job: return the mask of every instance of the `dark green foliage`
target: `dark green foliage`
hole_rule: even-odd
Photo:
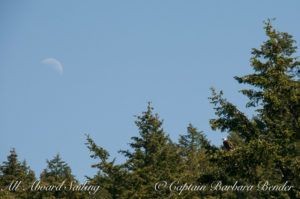
[[[3,191],[0,191],[0,198],[15,198],[12,196],[18,195],[18,198],[26,198],[30,197],[31,194],[28,192],[24,192],[23,189],[27,189],[30,185],[31,183],[35,181],[35,175],[33,171],[27,166],[26,161],[23,161],[22,163],[18,160],[18,156],[14,148],[10,149],[10,154],[11,155],[7,156],[7,161],[4,161],[2,165],[0,167],[0,189],[3,189]],[[19,183],[17,182],[21,182],[19,188],[16,190],[9,190],[10,185],[13,183]]]
[[[126,188],[127,170],[124,169],[123,165],[115,165],[115,159],[111,161],[108,160],[110,154],[106,150],[101,147],[97,146],[93,140],[87,134],[87,142],[86,144],[91,153],[90,157],[94,159],[98,159],[101,161],[97,164],[91,166],[98,169],[97,175],[92,178],[88,178],[91,184],[97,185],[101,186],[101,189],[95,197],[96,198],[121,198],[122,194]]]
[[[300,197],[299,187],[300,177],[299,169],[300,165],[299,141],[300,137],[300,120],[299,116],[300,110],[300,83],[297,75],[300,63],[296,57],[292,57],[296,50],[295,42],[289,34],[276,31],[271,25],[270,20],[265,23],[265,28],[268,39],[259,49],[252,49],[251,65],[256,73],[235,78],[238,82],[252,85],[255,89],[245,89],[240,91],[250,99],[247,106],[256,108],[257,115],[250,120],[234,106],[222,97],[222,91],[218,95],[213,89],[212,103],[216,105],[216,113],[219,118],[210,120],[213,129],[219,129],[223,131],[235,132],[234,136],[239,137],[239,148],[231,154],[220,154],[216,160],[219,164],[224,163],[224,170],[232,171],[230,176],[236,179],[244,179],[248,183],[256,183],[260,181],[267,180],[276,184],[287,182],[297,187],[288,192],[289,198],[295,198]],[[286,194],[275,192],[263,193],[264,197],[281,197],[285,198]],[[235,163],[229,165],[229,161]],[[234,165],[240,165],[235,169]],[[261,194],[259,194],[253,197],[257,197]]]
[[[74,176],[71,173],[71,169],[68,165],[68,164],[64,162],[61,158],[59,154],[58,154],[51,160],[47,160],[47,168],[42,172],[40,177],[41,181],[46,182],[52,183],[53,182],[61,182],[65,180],[69,181],[73,181],[74,180]]]
[[[176,144],[172,143],[168,136],[166,134],[162,127],[162,123],[157,114],[152,113],[153,108],[151,107],[149,102],[146,112],[143,112],[141,116],[136,116],[137,120],[135,123],[139,130],[139,137],[132,137],[133,142],[129,144],[134,151],[121,151],[128,159],[125,165],[130,173],[129,177],[131,181],[130,184],[130,189],[126,193],[127,197],[136,198],[148,198],[167,197],[173,195],[166,190],[158,192],[153,191],[155,183],[161,181],[168,181],[170,182],[175,180],[179,177],[182,161],[182,159],[178,153]]]

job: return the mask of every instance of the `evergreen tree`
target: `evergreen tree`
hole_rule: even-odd
[[[245,89],[240,91],[249,98],[249,102],[246,107],[255,107],[257,114],[251,120],[247,117],[232,104],[222,97],[222,91],[218,95],[213,89],[212,103],[216,105],[216,113],[219,118],[210,120],[212,128],[230,132],[235,132],[239,137],[242,145],[231,153],[220,151],[217,152],[213,160],[217,162],[218,166],[223,168],[228,181],[238,180],[248,184],[256,184],[262,181],[268,180],[271,184],[283,184],[287,181],[289,185],[295,186],[287,193],[274,191],[270,192],[259,192],[253,193],[253,198],[269,197],[293,198],[300,198],[299,181],[300,183],[300,146],[299,142],[300,138],[300,127],[299,123],[300,103],[299,105],[300,95],[299,68],[300,63],[297,58],[292,56],[296,51],[295,42],[289,34],[276,31],[268,20],[265,24],[265,30],[268,38],[260,49],[252,49],[251,65],[256,73],[235,78],[238,82],[248,84],[256,88],[254,89]]]
[[[36,194],[37,192],[39,198],[79,198],[82,194],[78,192],[71,191],[67,189],[64,189],[64,187],[69,187],[72,182],[72,186],[74,186],[78,185],[78,181],[76,180],[72,174],[71,169],[66,162],[62,160],[59,154],[58,154],[51,160],[47,160],[47,166],[44,170],[40,175],[40,185],[43,186],[60,186],[63,184],[62,189],[57,191],[54,189],[51,191],[36,191]]]
[[[95,185],[99,185],[102,189],[95,195],[90,197],[102,199],[108,199],[113,198],[111,199],[123,198],[122,195],[126,188],[127,171],[122,164],[117,166],[115,163],[115,158],[111,161],[108,160],[110,155],[106,150],[101,147],[96,145],[95,143],[89,135],[87,135],[87,140],[86,144],[91,153],[90,157],[94,159],[99,159],[100,161],[99,163],[92,165],[92,168],[97,168],[98,170],[97,174],[92,178],[88,177],[89,183]]]
[[[23,190],[27,190],[29,186],[33,183],[35,179],[35,175],[33,171],[27,165],[26,161],[21,162],[18,160],[18,156],[14,148],[10,149],[10,154],[11,155],[7,156],[7,161],[4,161],[2,165],[0,167],[0,189],[2,189],[5,191],[0,191],[0,197],[3,198],[27,198],[31,196],[30,192],[26,192]],[[19,184],[19,186],[17,190],[11,189],[13,184]]]
[[[74,177],[71,172],[71,169],[66,162],[62,160],[59,154],[58,154],[51,160],[47,160],[47,168],[41,173],[40,177],[41,181],[46,182],[52,183],[53,182],[61,182],[65,180],[70,182],[74,180],[75,180]]]
[[[181,174],[180,179],[181,184],[188,183],[186,184],[201,185],[206,185],[213,182],[215,180],[214,173],[215,170],[214,165],[209,162],[209,154],[217,150],[217,147],[210,144],[203,132],[199,132],[191,123],[187,128],[187,135],[181,135],[179,141],[179,145],[181,149],[181,154],[184,160],[184,168]],[[199,191],[197,192],[193,191],[189,191],[183,192],[180,196],[184,198],[200,198],[205,198],[209,195],[212,195],[213,193],[207,190],[203,191]]]
[[[178,152],[179,150],[176,144],[172,143],[168,136],[162,128],[163,121],[160,120],[158,114],[152,114],[153,107],[148,103],[147,111],[143,112],[141,116],[136,116],[137,120],[135,122],[139,130],[139,136],[130,138],[134,141],[130,145],[133,151],[120,151],[128,158],[125,164],[130,173],[129,178],[131,187],[127,193],[127,197],[132,198],[156,198],[171,197],[175,193],[170,193],[167,189],[159,191],[154,190],[155,183],[162,181],[165,181],[169,183],[177,180],[181,172],[182,159]]]

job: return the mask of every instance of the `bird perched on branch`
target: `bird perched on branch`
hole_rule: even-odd
[[[223,139],[223,144],[226,149],[232,151],[234,150],[234,146],[233,145],[230,141],[225,138],[221,138]]]

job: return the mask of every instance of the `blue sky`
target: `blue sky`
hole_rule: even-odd
[[[89,152],[85,145],[85,133],[90,134],[97,144],[105,148],[120,162],[124,161],[123,157],[116,152],[121,149],[128,149],[129,138],[138,134],[133,115],[139,114],[146,109],[147,102],[151,101],[164,122],[164,128],[175,142],[179,135],[184,133],[188,124],[191,123],[204,132],[212,143],[220,146],[223,133],[211,131],[208,120],[214,117],[213,107],[207,99],[210,95],[209,87],[213,86],[217,89],[222,89],[228,99],[250,115],[244,106],[247,99],[236,91],[244,87],[238,84],[232,77],[251,73],[249,62],[251,48],[259,46],[265,38],[262,21],[268,18],[278,18],[273,24],[278,30],[291,33],[296,40],[300,41],[299,11],[300,1],[221,1],[146,0],[106,1],[20,1],[2,0],[0,4],[0,134],[0,161],[5,160],[11,147],[15,147],[21,160],[25,158],[37,175],[46,167],[46,159],[50,159],[58,153],[70,165],[75,176],[83,182],[85,175],[92,176],[97,170],[89,168],[94,161],[89,158]]]

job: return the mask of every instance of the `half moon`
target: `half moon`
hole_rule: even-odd
[[[63,68],[61,62],[54,58],[47,58],[43,60],[42,59],[42,63],[47,65],[51,67],[55,70],[61,75],[63,74]]]

